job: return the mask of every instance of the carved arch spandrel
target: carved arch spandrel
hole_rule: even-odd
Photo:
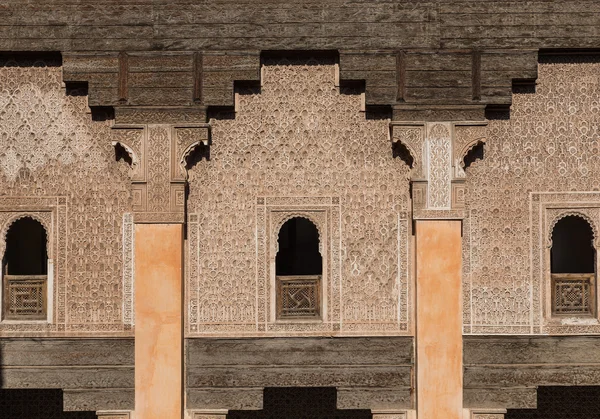
[[[194,124],[196,125],[174,126],[172,136],[173,140],[172,147],[172,154],[173,158],[172,167],[172,181],[188,179],[188,159],[197,149],[205,147],[209,152],[210,142],[210,124]]]
[[[189,165],[188,159],[197,149],[201,149],[205,147],[208,148],[209,146],[209,140],[200,140],[202,141],[197,141],[187,146],[183,151],[178,161],[179,163],[179,168],[182,175],[186,180],[188,177],[188,171],[191,169],[187,166]]]
[[[146,164],[145,159],[146,141],[145,137],[146,135],[144,126],[135,126],[113,126],[113,129],[111,130],[112,138],[111,142],[114,148],[118,144],[124,148],[132,160],[130,177],[132,181],[145,181],[146,177]]]
[[[411,169],[411,178],[416,179],[420,179],[425,176],[423,164],[423,147],[425,139],[425,129],[424,125],[397,125],[393,123],[391,125],[391,138],[393,144],[399,143],[403,145],[408,151],[413,160],[413,163]]]
[[[112,141],[111,143],[114,147],[121,146],[126,151],[129,156],[131,160],[131,168],[133,172],[135,172],[139,163],[139,158],[130,146],[128,146],[125,142],[117,141]]]
[[[465,170],[465,158],[469,152],[479,145],[487,143],[487,125],[483,124],[475,125],[477,124],[455,124],[454,129],[453,158],[453,163],[455,167],[455,177],[465,177],[464,168]]]

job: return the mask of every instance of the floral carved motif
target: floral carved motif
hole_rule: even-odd
[[[0,212],[52,214],[52,221],[41,221],[45,225],[52,225],[50,239],[54,269],[54,318],[50,324],[0,324],[0,334],[7,335],[17,333],[88,332],[103,333],[125,332],[123,313],[123,215],[130,210],[129,183],[129,165],[116,161],[109,121],[92,121],[85,96],[67,95],[63,86],[61,67],[54,64],[30,66],[26,63],[15,62],[0,68],[0,183]]]
[[[438,123],[429,127],[429,134],[427,140],[427,158],[428,164],[427,177],[428,181],[427,196],[427,205],[428,209],[451,209],[451,186],[452,174],[451,170],[452,164],[451,156],[452,150],[452,145],[449,126]]]
[[[597,161],[600,150],[600,78],[600,60],[596,57],[573,57],[548,59],[540,63],[535,93],[515,93],[509,120],[490,120],[487,127],[485,158],[471,163],[466,180],[466,207],[468,216],[463,223],[464,333],[599,333],[598,324],[546,325],[544,312],[548,290],[549,261],[548,256],[552,223],[565,214],[581,214],[598,225],[597,210],[600,202],[600,166]]]
[[[408,166],[399,159],[393,159],[390,145],[388,120],[367,120],[361,110],[360,95],[341,94],[335,84],[335,66],[333,61],[267,61],[263,67],[262,87],[238,90],[236,118],[211,118],[211,159],[190,169],[189,224],[189,334],[334,333],[361,334],[404,333],[408,330],[409,272],[409,240],[410,236]],[[319,211],[326,220],[328,271],[328,320],[324,323],[293,323],[288,325],[269,321],[270,242],[275,228],[271,217],[278,210],[299,214],[306,211]]]

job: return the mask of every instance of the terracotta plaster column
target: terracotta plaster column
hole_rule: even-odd
[[[417,409],[418,419],[462,419],[463,386],[462,369],[462,298],[461,275],[461,221],[453,220],[417,220],[416,225],[416,358],[417,380]]]
[[[183,228],[182,224],[136,224],[135,231],[135,417],[142,419],[180,419],[182,415],[182,346],[183,342],[182,329],[182,272]]]

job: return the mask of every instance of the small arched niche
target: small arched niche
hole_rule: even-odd
[[[278,239],[278,252],[276,256],[275,264],[277,287],[277,319],[321,318],[321,304],[322,258],[319,248],[319,233],[315,223],[303,217],[295,217],[286,221],[279,230]]]
[[[2,262],[3,286],[3,318],[9,320],[39,320],[46,319],[48,270],[47,234],[43,225],[38,221],[30,217],[24,217],[13,222],[7,231],[5,251]]]
[[[583,316],[595,316],[596,310],[596,250],[594,246],[594,233],[592,227],[587,220],[579,216],[569,215],[559,220],[555,225],[552,232],[552,246],[550,252],[550,268],[552,280],[552,315]]]

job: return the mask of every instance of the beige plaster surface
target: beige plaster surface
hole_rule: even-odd
[[[419,419],[462,419],[462,310],[461,275],[461,221],[417,221],[416,230],[416,266],[417,270],[416,285],[417,298],[416,315],[417,381],[417,411]]]
[[[135,417],[141,419],[180,419],[182,412],[182,248],[183,244],[182,225],[176,224],[136,224],[135,229]]]

